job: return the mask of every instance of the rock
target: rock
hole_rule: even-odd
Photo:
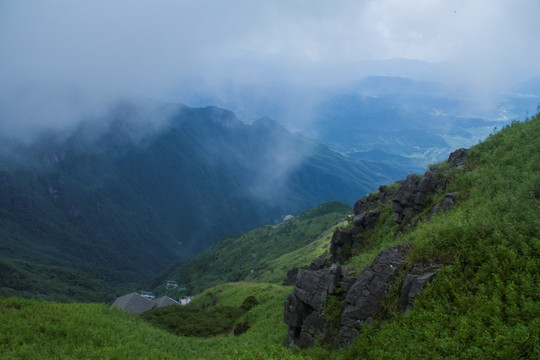
[[[310,271],[300,269],[297,279],[296,286],[294,290],[294,295],[303,302],[315,310],[320,311],[323,309],[325,304],[327,295],[333,293],[341,274],[341,268],[335,264],[328,270]]]
[[[290,293],[287,298],[285,302],[284,322],[292,327],[296,328],[302,327],[303,321],[313,310],[304,303],[297,298],[293,293]]]
[[[320,336],[324,335],[327,325],[322,315],[328,294],[333,294],[337,291],[344,274],[348,275],[348,270],[341,268],[338,264],[334,264],[328,269],[313,271],[300,269],[295,288],[293,293],[289,294],[285,302],[284,322],[289,325],[289,329],[285,342],[286,346],[312,347],[315,343],[315,335]]]
[[[414,300],[425,286],[427,282],[431,281],[442,266],[439,264],[435,264],[425,267],[421,265],[415,265],[411,273],[407,274],[404,280],[398,306],[399,311],[405,312],[412,308]]]
[[[419,212],[423,210],[424,206],[424,201],[428,193],[436,189],[438,183],[436,174],[433,170],[429,170],[424,173],[421,179],[416,190],[414,201],[414,209]]]
[[[369,229],[374,227],[380,215],[380,211],[372,210],[367,210],[369,211],[364,211],[354,217],[353,221],[354,225],[360,227],[365,230],[365,229]]]
[[[295,285],[299,269],[298,267],[293,267],[292,269],[288,271],[286,277],[283,282],[284,285]]]
[[[445,211],[450,209],[455,203],[455,197],[457,196],[458,192],[451,192],[453,193],[449,193],[445,194],[444,198],[441,205],[441,209]]]
[[[468,149],[460,148],[450,154],[447,162],[458,168],[463,168],[464,165],[467,159],[468,151]]]
[[[309,270],[315,271],[323,269],[328,266],[328,263],[326,259],[326,255],[324,254],[319,257],[313,260],[309,266]]]
[[[331,242],[330,252],[332,256],[331,260],[335,262],[339,262],[341,263],[347,260],[351,253],[344,252],[344,249],[347,245],[350,251],[353,241],[353,236],[351,231],[339,229],[334,232]]]
[[[376,198],[370,196],[371,194],[365,196],[357,201],[354,205],[354,214],[357,215],[375,206],[376,204]]]
[[[321,336],[325,333],[327,326],[325,321],[321,313],[317,312],[313,312],[306,317],[302,326],[305,333],[309,333],[314,334]]]
[[[410,213],[414,206],[415,196],[421,179],[420,175],[412,174],[408,175],[404,182],[401,183],[393,199],[394,221],[398,223],[402,222],[406,215]]]
[[[380,312],[380,303],[394,279],[405,258],[411,245],[399,245],[394,247],[384,250],[377,256],[372,265],[363,270],[349,290],[345,299],[345,305],[341,317],[340,340],[342,344],[348,344],[355,340],[356,335],[363,325],[372,321],[372,316]]]

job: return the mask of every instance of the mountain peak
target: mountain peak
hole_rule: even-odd
[[[243,124],[232,111],[214,106],[207,106],[203,110],[204,115],[210,119],[213,123],[224,127],[231,128],[237,127],[243,125]]]

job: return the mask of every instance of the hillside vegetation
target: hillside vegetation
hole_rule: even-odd
[[[394,314],[392,321],[375,323],[368,327],[347,353],[347,357],[374,358],[386,357],[429,358],[437,357],[486,358],[538,358],[540,354],[540,278],[540,119],[538,115],[529,121],[512,124],[471,149],[465,169],[451,174],[451,190],[459,191],[459,205],[452,210],[418,226],[405,240],[414,242],[409,262],[413,263],[432,260],[442,261],[447,264],[436,276],[431,286],[426,289],[416,301],[414,310],[405,314]]]
[[[250,295],[256,299],[249,308],[238,313],[232,329],[243,323],[250,324],[245,332],[235,337],[231,331],[207,338],[173,335],[159,323],[159,313],[154,316],[155,327],[138,317],[98,304],[62,304],[9,298],[0,300],[0,353],[6,358],[33,358],[37,353],[46,358],[244,358],[377,359],[460,358],[481,359],[531,359],[540,357],[540,154],[540,115],[528,121],[513,124],[492,135],[484,142],[471,148],[466,165],[463,169],[440,166],[449,182],[447,190],[459,192],[455,206],[447,212],[439,213],[394,237],[395,228],[388,213],[382,212],[378,224],[366,238],[365,248],[354,249],[349,265],[359,271],[382,249],[395,243],[412,243],[412,248],[406,260],[407,264],[436,261],[445,265],[416,299],[412,310],[402,314],[396,310],[397,287],[391,288],[386,298],[386,317],[376,319],[364,328],[354,344],[345,349],[331,350],[322,347],[306,350],[288,350],[283,345],[287,327],[283,322],[283,302],[292,288],[274,284],[237,283],[217,285],[194,299],[193,306],[209,310],[218,306],[240,308]]]
[[[182,261],[176,270],[167,274],[165,278],[175,280],[187,287],[188,293],[198,293],[207,288],[220,283],[243,280],[262,282],[282,283],[288,271],[294,266],[307,266],[316,257],[322,254],[327,250],[334,227],[353,211],[350,206],[340,202],[329,202],[307,211],[278,225],[269,225],[260,227],[238,237],[230,236],[219,241],[206,251],[192,258]],[[161,286],[155,287],[158,293],[164,291],[164,281],[163,276],[160,280]]]
[[[104,118],[83,125],[69,134],[49,134],[31,144],[16,144],[0,137],[0,256],[5,262],[0,265],[0,295],[34,296],[53,300],[104,301],[129,289],[141,287],[180,259],[196,254],[228,234],[241,234],[261,225],[279,222],[284,215],[299,213],[327,201],[339,200],[352,204],[358,193],[364,194],[389,178],[389,170],[368,162],[347,159],[323,145],[291,133],[271,119],[262,119],[250,125],[244,124],[230,111],[214,107],[191,108],[176,104],[120,103]],[[86,293],[75,289],[81,285],[75,274],[85,273]],[[109,288],[105,294],[94,285],[105,282]],[[43,279],[43,268],[51,275]]]

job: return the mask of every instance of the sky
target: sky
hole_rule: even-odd
[[[238,84],[253,86],[271,84],[302,86],[333,87],[370,74],[411,75],[464,85],[479,92],[488,92],[540,74],[540,20],[540,2],[536,0],[478,0],[474,1],[420,0],[293,0],[259,1],[237,0],[175,0],[63,0],[0,0],[0,131],[21,134],[43,127],[60,128],[73,125],[78,117],[95,115],[107,103],[126,96],[139,96],[185,103],[191,90],[217,92]],[[397,59],[411,60],[408,64],[392,61]]]

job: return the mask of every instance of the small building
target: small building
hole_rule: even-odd
[[[179,305],[180,303],[166,296],[161,297],[157,299],[151,299],[147,296],[139,294],[134,292],[134,293],[127,294],[119,297],[114,301],[111,307],[116,307],[130,312],[136,314],[145,312],[153,309],[158,307],[162,307],[172,305]]]
[[[179,299],[180,301],[179,305],[186,305],[194,298],[192,297],[183,296]]]
[[[173,305],[179,305],[179,302],[169,297],[165,296],[153,300],[157,305],[157,307],[161,307]]]
[[[157,305],[156,302],[150,299],[135,292],[118,297],[110,307],[116,307],[130,312],[136,314],[144,312],[152,309],[158,306]]]

